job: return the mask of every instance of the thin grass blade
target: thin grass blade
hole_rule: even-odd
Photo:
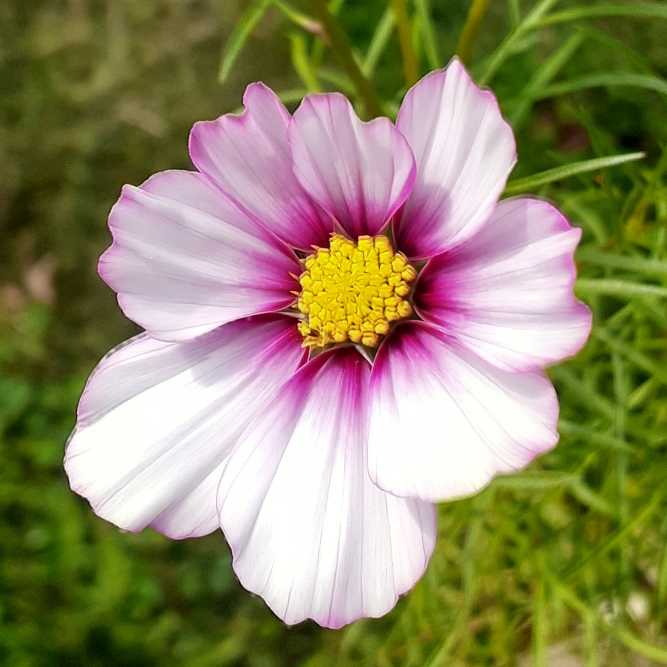
[[[437,44],[430,6],[428,0],[414,0],[415,14],[415,19],[419,28],[423,42],[423,46],[429,69],[433,70],[441,68],[443,64]]]
[[[653,91],[667,96],[667,81],[656,76],[629,72],[604,72],[586,75],[574,78],[564,82],[551,85],[538,92],[532,99],[537,100],[551,98],[595,88],[611,86],[634,87]]]
[[[367,78],[371,78],[375,71],[378,63],[388,44],[395,27],[394,13],[391,7],[387,7],[384,12],[375,30],[370,44],[360,68],[363,74]]]
[[[509,182],[505,190],[505,196],[532,191],[541,186],[576,175],[591,172],[642,159],[646,156],[644,152],[636,152],[625,154],[605,157],[582,161],[558,167],[521,179]]]
[[[615,17],[646,18],[652,18],[667,19],[667,4],[642,4],[636,3],[624,5],[605,4],[577,7],[554,13],[541,19],[536,23],[536,27],[541,27],[592,18]]]
[[[256,0],[244,13],[236,25],[226,45],[221,61],[218,74],[218,82],[223,83],[226,81],[235,62],[246,41],[252,32],[264,15],[266,11],[271,4],[271,0]]]

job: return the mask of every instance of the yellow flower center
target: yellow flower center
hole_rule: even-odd
[[[356,243],[338,234],[333,234],[328,248],[321,248],[304,260],[305,270],[298,279],[303,290],[299,293],[298,308],[306,316],[299,324],[299,330],[304,337],[304,346],[322,347],[330,343],[343,343],[349,340],[376,348],[381,337],[389,332],[391,322],[410,316],[413,310],[406,298],[410,292],[409,283],[416,278],[417,273],[402,253],[395,253],[388,238],[384,236],[371,237],[361,236]]]

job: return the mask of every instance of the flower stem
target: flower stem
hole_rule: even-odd
[[[382,106],[370,81],[365,78],[354,58],[346,35],[329,10],[325,0],[310,0],[313,13],[321,23],[328,38],[333,52],[340,66],[350,78],[363,104],[367,117],[375,117],[383,115]]]
[[[473,0],[456,48],[456,53],[463,62],[467,64],[472,54],[472,50],[480,27],[491,0]]]
[[[405,0],[391,0],[391,6],[393,11],[399,39],[402,55],[404,75],[408,86],[415,84],[419,78],[419,67],[416,55],[413,48],[412,39],[412,31]]]

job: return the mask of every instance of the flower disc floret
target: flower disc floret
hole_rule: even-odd
[[[413,310],[407,299],[411,290],[409,283],[416,278],[417,273],[402,253],[395,253],[390,240],[385,236],[359,236],[357,243],[339,234],[333,234],[328,248],[319,248],[304,260],[305,270],[298,279],[303,290],[299,293],[298,308],[306,316],[299,324],[299,330],[305,339],[303,345],[309,347],[323,347],[328,344],[351,341],[376,348],[381,337],[389,332],[392,322],[409,317]]]

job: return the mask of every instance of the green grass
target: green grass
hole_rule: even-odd
[[[242,11],[250,5],[206,0],[36,1],[6,0],[0,7],[0,663],[15,667],[255,667],[556,665],[555,652],[573,654],[587,667],[667,664],[667,82],[666,13],[664,3],[492,0],[468,61],[477,80],[492,87],[517,133],[519,161],[507,193],[531,192],[553,200],[584,235],[576,257],[580,273],[577,292],[594,310],[594,329],[588,345],[576,358],[550,369],[561,403],[561,444],[519,475],[497,479],[477,497],[441,505],[437,549],[423,581],[384,619],[360,621],[337,633],[306,623],[289,630],[236,582],[222,535],[174,543],[149,530],[137,535],[123,533],[95,517],[86,503],[69,491],[60,462],[86,376],[100,355],[134,331],[94,272],[97,257],[109,241],[105,218],[123,182],[139,183],[155,171],[188,166],[185,141],[192,122],[238,108],[245,83],[263,78],[294,108],[308,90],[343,90],[361,108],[360,85],[317,37],[302,29],[311,10],[307,2],[255,3],[268,11],[258,20]],[[387,114],[394,115],[406,89],[400,47],[389,2],[370,0],[364,3],[338,2],[332,8],[351,44],[350,52]],[[407,4],[414,53],[423,73],[450,60],[470,6],[463,0],[417,0]]]

